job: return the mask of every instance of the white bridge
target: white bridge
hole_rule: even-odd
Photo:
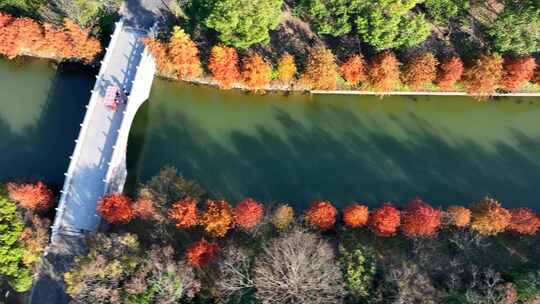
[[[96,232],[100,223],[100,217],[96,210],[97,204],[101,197],[108,193],[122,192],[127,175],[126,164],[126,152],[129,132],[135,115],[138,109],[149,96],[156,68],[154,60],[143,43],[143,39],[149,35],[147,31],[126,26],[123,21],[118,21],[101,66],[86,112],[75,147],[65,179],[52,231],[52,244],[63,235],[81,236],[88,232]],[[105,91],[109,85],[114,85],[126,91],[129,96],[125,104],[120,104],[115,112],[104,104]]]

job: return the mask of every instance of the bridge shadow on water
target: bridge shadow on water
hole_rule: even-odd
[[[532,138],[518,129],[512,129],[513,145],[500,141],[489,149],[472,140],[456,138],[451,142],[444,140],[440,131],[428,121],[412,113],[403,121],[404,117],[391,114],[390,118],[408,135],[405,141],[379,130],[378,122],[361,118],[340,107],[328,107],[323,113],[310,112],[300,121],[279,108],[273,110],[274,117],[285,131],[278,134],[272,129],[259,124],[255,132],[231,131],[229,135],[231,144],[226,144],[212,136],[196,122],[182,112],[161,111],[151,115],[146,105],[137,115],[137,125],[148,125],[149,119],[159,119],[158,127],[148,127],[142,132],[131,132],[128,156],[131,189],[137,181],[143,181],[156,174],[161,167],[168,164],[175,166],[187,178],[196,180],[216,197],[235,201],[248,196],[268,202],[289,202],[299,208],[304,208],[314,199],[328,199],[342,206],[354,200],[372,205],[385,201],[405,202],[416,197],[421,197],[436,205],[467,204],[489,194],[509,207],[527,206],[540,210],[538,179],[540,175],[540,138]],[[315,122],[322,119],[333,119],[340,122],[338,132],[318,127]]]
[[[0,156],[0,181],[6,181],[16,179],[41,179],[60,188],[64,180],[63,173],[67,171],[69,163],[69,157],[72,153],[75,146],[74,141],[78,134],[85,111],[85,106],[88,102],[94,81],[93,75],[95,71],[86,69],[79,66],[61,65],[55,75],[44,98],[47,99],[41,104],[43,109],[35,122],[27,126],[20,132],[14,132],[7,121],[0,119]],[[31,83],[28,89],[33,89]],[[4,102],[18,102],[5,100]]]

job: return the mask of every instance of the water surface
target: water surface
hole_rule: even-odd
[[[530,98],[501,99],[488,103],[480,103],[464,97],[437,97],[421,98],[389,97],[382,99],[364,96],[320,96],[298,95],[286,97],[280,94],[248,95],[238,92],[223,92],[213,89],[156,80],[149,101],[140,109],[131,132],[128,156],[131,182],[146,180],[166,164],[176,166],[186,178],[195,180],[218,197],[234,201],[249,196],[265,201],[290,202],[299,207],[304,207],[314,199],[328,199],[340,205],[355,201],[373,204],[388,200],[402,203],[419,196],[437,205],[466,204],[490,194],[508,206],[538,206],[540,170],[540,101]]]

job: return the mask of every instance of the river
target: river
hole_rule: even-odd
[[[187,178],[198,182],[216,197],[235,201],[247,196],[268,202],[288,202],[302,209],[314,199],[328,199],[340,206],[356,200],[372,205],[384,201],[404,202],[420,196],[435,205],[466,204],[490,194],[507,206],[527,206],[539,209],[540,186],[540,103],[538,99],[506,98],[484,103],[461,97],[387,97],[383,99],[365,96],[255,95],[238,92],[223,92],[212,88],[191,86],[162,80],[155,80],[150,99],[139,111],[131,131],[128,153],[129,184],[145,181],[166,164],[175,166]],[[93,81],[92,73],[61,67],[58,71],[46,62],[33,60],[24,64],[0,61],[0,128],[3,132],[0,147],[0,179],[5,180],[16,178],[40,177],[53,184],[61,184],[81,121]]]

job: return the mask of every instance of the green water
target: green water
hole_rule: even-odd
[[[293,203],[297,207],[305,207],[311,200],[325,198],[342,205],[352,201],[359,201],[371,204],[389,200],[403,202],[418,196],[436,204],[466,204],[487,195],[495,197],[508,206],[539,206],[540,188],[540,99],[502,99],[488,103],[478,103],[469,98],[446,97],[416,98],[393,97],[382,100],[376,97],[354,96],[320,96],[246,95],[239,92],[221,92],[215,89],[190,86],[158,80],[154,85],[150,99],[139,111],[132,129],[128,154],[131,182],[145,180],[156,173],[162,166],[170,164],[178,168],[187,178],[196,180],[214,195],[234,201],[249,196],[265,201]]]
[[[83,71],[79,68],[64,66],[57,69],[51,63],[40,60],[26,59],[14,62],[8,62],[0,59],[0,181],[19,179],[42,179],[56,186],[61,185],[69,163],[69,158],[74,148],[74,140],[77,136],[84,112],[94,80],[90,71]]]
[[[387,200],[404,202],[418,195],[435,204],[467,203],[490,194],[509,206],[528,206],[540,209],[540,101],[532,99],[508,99],[487,103],[478,103],[466,98],[377,98],[356,96],[260,95],[249,95],[156,80],[150,100],[139,110],[131,133],[128,154],[129,179],[132,185],[153,175],[164,165],[174,165],[188,178],[196,180],[216,196],[234,201],[247,196],[266,201],[289,202],[301,208],[314,199],[325,198],[342,205],[351,201],[360,201],[371,204]],[[74,144],[94,80],[92,71],[66,65],[56,68],[49,63],[37,60],[25,60],[18,62],[0,61],[0,181],[31,178],[41,178],[54,185],[61,185]]]

